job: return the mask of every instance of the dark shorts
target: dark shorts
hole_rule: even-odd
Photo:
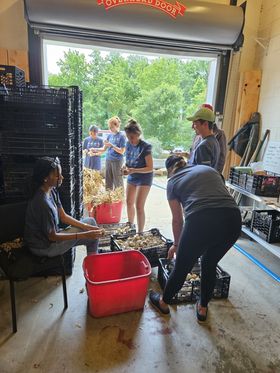
[[[138,173],[129,175],[128,174],[127,183],[130,184],[137,186],[151,186],[153,181],[153,173],[143,174],[136,174]]]

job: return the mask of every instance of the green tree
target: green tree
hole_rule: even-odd
[[[179,59],[162,57],[153,59],[137,55],[130,55],[125,57],[119,53],[110,53],[105,57],[98,51],[94,50],[87,60],[83,53],[69,50],[58,63],[60,70],[58,74],[49,74],[49,84],[55,86],[61,86],[78,85],[83,91],[83,111],[84,135],[87,134],[88,126],[92,123],[96,123],[102,128],[107,128],[107,119],[114,115],[118,115],[124,124],[131,116],[136,117],[143,126],[146,137],[156,137],[166,149],[180,145],[188,148],[192,142],[193,134],[191,123],[186,120],[206,98],[209,62],[201,60],[183,61]]]
[[[153,157],[156,158],[160,158],[160,155],[161,157],[163,151],[162,144],[159,139],[155,137],[151,137],[151,138],[146,139],[147,142],[152,145],[152,149]]]
[[[176,143],[177,134],[181,131],[180,124],[180,110],[183,104],[183,96],[182,91],[175,86],[172,86],[165,83],[150,91],[144,92],[141,97],[136,103],[136,107],[133,111],[133,115],[140,123],[142,125],[145,137],[156,137],[162,142],[163,146],[168,148],[173,147]]]

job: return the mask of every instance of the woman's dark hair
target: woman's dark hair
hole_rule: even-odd
[[[58,157],[54,158],[48,157],[42,157],[37,160],[34,167],[32,176],[31,181],[31,196],[33,196],[38,189],[43,185],[44,181],[44,180],[50,173],[56,169],[57,169],[60,164],[60,159],[59,161]]]
[[[176,171],[186,166],[187,164],[185,160],[182,156],[172,155],[166,159],[166,160],[165,164],[168,171],[168,176],[169,176],[173,175]]]
[[[125,126],[124,129],[127,135],[128,134],[135,134],[140,135],[142,134],[142,130],[140,125],[136,120],[132,119],[130,119]]]

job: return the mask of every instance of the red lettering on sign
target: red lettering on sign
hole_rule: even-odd
[[[97,0],[98,5],[104,5],[105,10],[108,10],[114,7],[124,5],[134,4],[138,4],[148,6],[150,6],[164,12],[173,18],[175,18],[179,15],[183,16],[186,10],[186,6],[183,5],[177,1],[174,5],[164,0]]]

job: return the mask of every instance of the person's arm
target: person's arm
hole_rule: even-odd
[[[172,215],[172,228],[173,232],[174,242],[170,249],[169,248],[168,257],[169,259],[173,258],[174,254],[176,253],[180,238],[184,222],[183,216],[183,212],[181,204],[178,200],[174,199],[175,200],[168,200]]]
[[[106,148],[105,150],[103,146],[102,148],[90,148],[89,151],[89,155],[92,156],[101,156],[106,150]]]
[[[191,157],[190,156],[190,153],[186,151],[177,151],[179,152],[175,151],[177,152],[171,152],[172,155],[181,156],[187,158]]]
[[[125,147],[118,147],[109,142],[108,142],[104,145],[106,146],[107,144],[107,147],[111,147],[114,151],[122,155],[125,153]]]
[[[59,218],[61,222],[67,225],[71,225],[71,226],[79,228],[86,232],[87,231],[101,229],[97,226],[92,226],[88,224],[82,222],[76,219],[65,213],[63,207],[59,207],[58,210]]]
[[[59,206],[58,210],[59,218],[62,223],[73,226],[79,228],[83,230],[83,232],[75,232],[71,233],[63,232],[57,232],[54,228],[49,231],[48,235],[48,239],[53,242],[59,242],[68,240],[83,239],[97,239],[103,236],[104,230],[96,226],[92,226],[88,224],[83,223],[77,220],[66,214],[63,208]]]
[[[227,148],[227,142],[225,134],[223,130],[219,130],[219,131],[216,137],[218,142],[220,146],[220,154],[217,169],[220,173],[222,173],[224,166],[226,158]]]
[[[210,148],[204,144],[200,144],[195,150],[194,159],[194,164],[200,165],[204,165],[211,166],[213,155]]]
[[[72,218],[66,214],[61,206],[59,196],[57,196],[57,202],[56,200],[58,214],[62,217],[62,221],[68,224],[74,223],[74,226],[78,226],[86,231],[82,232],[73,233],[61,232],[61,233],[56,231],[56,227],[53,215],[50,210],[47,206],[42,206],[40,213],[39,224],[41,224],[41,230],[44,235],[48,237],[49,241],[56,242],[81,238],[97,239],[104,234],[104,230],[97,227],[93,227],[89,225],[83,225],[83,223],[79,222],[75,219]]]
[[[127,168],[127,172],[128,174],[139,173],[143,173],[143,174],[152,172],[153,170],[153,159],[151,154],[148,154],[145,158],[146,166],[142,168]]]
[[[48,239],[53,242],[58,242],[70,240],[81,239],[98,239],[103,236],[104,232],[104,230],[99,228],[98,229],[90,230],[83,232],[69,233],[65,232],[59,233],[61,232],[57,232],[53,229],[48,235]]]
[[[105,152],[107,148],[104,145],[104,143],[102,139],[101,138],[98,144],[98,147],[94,147],[90,148],[90,156],[100,156]]]
[[[126,149],[125,146],[126,141],[125,137],[121,134],[118,140],[119,146],[114,145],[109,141],[104,142],[107,146],[112,148],[113,150],[119,154],[123,155],[124,154]]]

